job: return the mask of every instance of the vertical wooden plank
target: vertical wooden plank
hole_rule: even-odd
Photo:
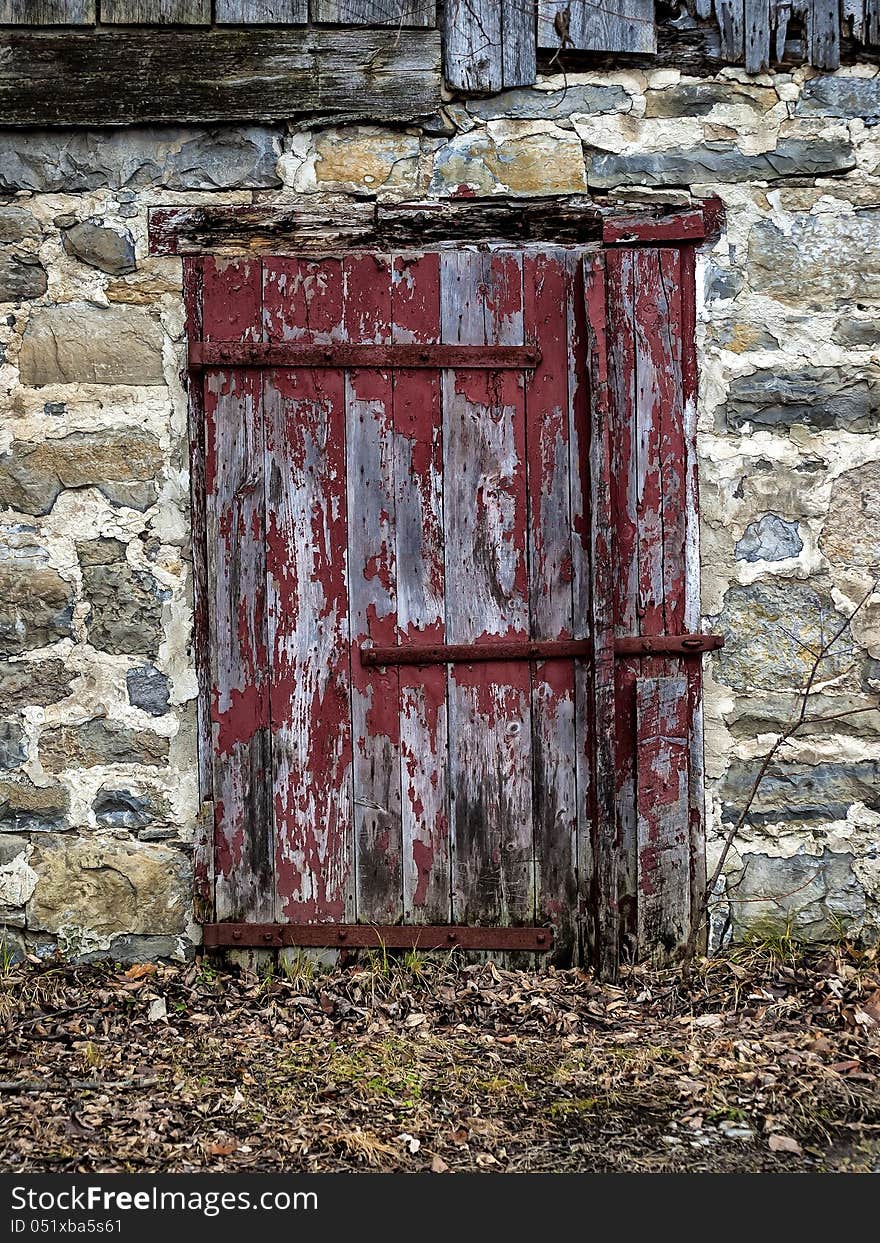
[[[682,676],[640,677],[636,686],[637,754],[638,874],[639,880],[638,941],[645,955],[663,959],[673,956],[688,938],[690,899],[689,792],[689,712],[687,679]]]
[[[0,24],[36,26],[45,25],[93,25],[96,20],[96,0],[0,0]]]
[[[716,18],[719,26],[721,59],[730,62],[742,61],[744,56],[744,0],[715,0]]]
[[[199,371],[188,374],[187,389],[193,592],[193,649],[198,686],[197,720],[198,774],[201,809],[195,833],[193,863],[194,877],[194,913],[197,921],[210,922],[214,917],[213,756],[211,715],[211,642],[209,620],[209,582],[206,535],[205,426],[204,376]],[[183,287],[187,340],[204,339],[203,294],[203,258],[183,259]]]
[[[774,49],[775,61],[781,62],[784,56],[788,25],[792,12],[792,6],[789,0],[771,0],[771,19],[775,34]]]
[[[447,636],[449,643],[492,642],[493,636],[528,636],[528,586],[526,556],[525,425],[522,380],[516,372],[444,372],[443,386]],[[524,662],[488,662],[452,667],[449,690],[450,782],[453,801],[454,875],[453,904],[456,921],[502,924],[528,923],[534,918],[529,669]],[[522,344],[523,335],[521,258],[515,252],[462,250],[443,253],[441,269],[442,340],[451,344]]]
[[[501,4],[502,28],[502,75],[504,88],[509,88],[533,84],[537,78],[537,49],[535,4],[520,2]]]
[[[227,371],[208,371],[205,383],[206,450],[205,479],[212,644],[212,731],[214,763],[216,918],[262,921],[273,918],[274,899],[271,801],[269,797],[271,766],[265,576],[264,442],[259,372]],[[203,323],[205,340],[252,341],[260,339],[261,266],[259,261],[206,259],[203,268]]]
[[[817,68],[829,71],[839,68],[840,60],[840,0],[811,0],[808,23],[809,51],[808,61]]]
[[[589,377],[589,426],[588,430],[589,480],[588,565],[578,550],[575,560],[575,623],[583,612],[587,598],[594,651],[591,684],[578,687],[577,707],[579,771],[589,769],[592,781],[579,777],[578,790],[582,821],[579,831],[578,871],[581,900],[593,917],[585,922],[585,940],[592,941],[593,957],[603,978],[613,980],[617,976],[620,955],[619,882],[620,844],[617,819],[616,760],[617,748],[615,694],[615,583],[621,574],[614,562],[613,538],[615,517],[612,498],[612,411],[609,398],[608,314],[605,259],[587,252],[583,259],[584,307],[588,361],[582,372]],[[614,411],[615,423],[621,424],[620,411]],[[577,587],[585,577],[589,586]],[[572,536],[579,534],[576,520]]]
[[[342,370],[276,369],[266,372],[265,391],[267,442],[267,555],[269,636],[272,664],[270,692],[273,733],[273,783],[276,835],[277,919],[303,923],[354,919],[354,892],[349,627],[346,559],[345,390]],[[264,316],[266,339],[326,343],[344,339],[342,262],[331,258],[314,261],[287,259],[265,261]]]
[[[541,47],[560,48],[567,21],[567,37],[572,41],[567,45],[581,50],[608,52],[649,53],[656,52],[656,37],[654,0],[538,0],[538,42]]]
[[[347,371],[345,385],[348,522],[349,620],[352,644],[351,671],[354,817],[356,848],[356,908],[358,921],[396,923],[402,913],[398,668],[364,668],[359,658],[360,647],[395,643],[397,632],[394,446],[391,371],[366,369]],[[345,338],[352,343],[389,344],[391,337],[391,257],[351,253],[342,260],[345,289]]]
[[[853,38],[860,42],[870,42],[866,36],[866,0],[841,0],[841,18],[844,31],[849,30]]]
[[[573,292],[567,252],[560,247],[527,248],[523,257],[523,299],[526,340],[541,348],[541,364],[528,376],[526,386],[526,436],[529,511],[528,536],[529,597],[532,639],[554,639],[573,636],[573,554],[572,501],[570,446],[573,420],[569,392],[569,361],[573,343],[569,339],[569,310]],[[536,889],[536,919],[554,925],[554,959],[570,965],[577,936],[577,815],[575,719],[575,661],[550,659],[532,666],[532,756]],[[582,502],[577,514],[583,530]]]
[[[184,25],[211,25],[211,0],[101,0],[101,21],[106,24],[149,25],[173,24]]]
[[[443,52],[444,76],[450,87],[466,92],[490,92],[500,90],[504,84],[502,33],[501,0],[447,0],[443,28]]]
[[[880,44],[880,0],[866,0],[865,7],[866,39],[868,43],[875,45]]]
[[[398,626],[402,642],[446,642],[444,580],[442,409],[439,372],[401,369],[394,376],[394,412]],[[444,923],[452,920],[447,727],[447,673],[444,666],[401,667],[399,673],[404,916],[406,923]],[[395,256],[392,293],[392,336],[394,343],[434,343],[440,340],[440,255],[436,252]]]
[[[215,19],[218,24],[236,23],[241,24],[282,24],[287,25],[304,24],[308,23],[309,11],[308,0],[215,0]]]
[[[744,0],[744,44],[745,66],[748,73],[757,73],[769,69],[770,61],[770,0]]]
[[[331,24],[350,25],[415,27],[434,27],[436,17],[436,0],[312,0],[312,20]]]

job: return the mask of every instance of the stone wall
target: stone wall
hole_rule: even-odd
[[[704,600],[707,623],[729,635],[726,651],[707,663],[706,728],[711,854],[744,801],[760,757],[793,708],[814,647],[869,589],[880,555],[880,88],[873,66],[826,77],[803,72],[750,79],[737,70],[691,82],[672,70],[570,76],[480,101],[450,103],[441,114],[411,128],[244,128],[0,134],[0,384],[5,413],[0,434],[0,710],[0,908],[13,952],[180,956],[192,951],[190,852],[198,801],[195,761],[195,679],[192,656],[180,263],[147,256],[146,210],[157,204],[289,203],[301,196],[324,196],[329,215],[346,195],[416,198],[469,186],[479,194],[594,191],[630,202],[719,193],[728,210],[727,230],[699,267]],[[858,614],[852,637],[823,667],[817,710],[852,714],[811,726],[772,768],[731,859],[718,924],[788,927],[809,939],[851,929],[874,937],[880,915],[878,695],[880,688],[880,594]]]

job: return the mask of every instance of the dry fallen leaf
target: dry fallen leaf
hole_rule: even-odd
[[[155,973],[157,969],[156,963],[137,963],[130,967],[124,974],[127,979],[132,980],[137,980]]]
[[[434,1155],[431,1164],[431,1169],[433,1173],[441,1174],[448,1171],[449,1168],[446,1162],[438,1155]]]
[[[164,998],[159,997],[155,999],[150,1006],[147,1017],[150,1022],[157,1022],[167,1017],[167,1007]]]
[[[227,1156],[231,1155],[237,1151],[238,1145],[235,1140],[230,1140],[225,1142],[218,1142],[206,1145],[205,1149],[206,1155],[221,1156]]]
[[[768,1143],[771,1151],[778,1152],[785,1152],[797,1155],[802,1155],[802,1149],[799,1143],[793,1138],[789,1136],[777,1133],[769,1136]]]

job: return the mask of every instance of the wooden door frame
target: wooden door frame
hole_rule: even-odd
[[[515,245],[544,241],[560,244],[594,244],[593,259],[584,261],[584,311],[588,328],[591,416],[588,452],[591,496],[591,620],[595,641],[592,711],[594,722],[591,801],[595,836],[591,876],[578,878],[585,953],[607,979],[616,977],[621,957],[622,930],[618,894],[621,849],[615,767],[615,739],[618,711],[615,699],[615,618],[612,604],[615,552],[612,468],[614,409],[610,385],[606,253],[610,249],[675,248],[681,251],[681,281],[684,290],[681,377],[687,420],[682,430],[687,484],[686,605],[688,631],[698,632],[700,621],[696,432],[695,255],[698,246],[718,233],[724,217],[719,199],[708,199],[692,209],[646,208],[636,214],[601,206],[587,196],[556,196],[529,200],[460,198],[426,203],[398,204],[354,203],[346,214],[329,219],[323,206],[154,208],[150,211],[149,253],[182,256],[186,341],[202,340],[202,259],[206,256],[321,254],[363,249],[419,249],[488,243]],[[197,922],[210,926],[214,916],[214,851],[206,503],[204,403],[201,373],[184,369],[181,375],[188,395],[193,574],[194,656],[198,681],[198,758],[200,806],[194,844],[194,912]],[[699,675],[690,678],[692,911],[697,910],[705,879],[702,798],[702,731]],[[249,944],[277,944],[266,933]]]

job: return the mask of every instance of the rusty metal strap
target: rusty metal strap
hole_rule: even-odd
[[[227,923],[203,924],[203,943],[206,948],[239,947],[281,948],[288,946],[323,948],[374,948],[436,950],[464,949],[469,950],[522,950],[545,953],[553,947],[553,931],[546,927],[469,927],[453,925],[428,925],[420,926],[339,924]]]
[[[439,644],[429,645],[407,644],[399,646],[377,646],[360,649],[361,664],[367,667],[398,665],[421,665],[499,661],[565,659],[590,657],[593,649],[592,642],[583,640],[552,640],[546,641],[504,640],[496,642],[489,641],[478,644]]]
[[[621,658],[644,655],[666,655],[695,656],[722,648],[724,644],[724,636],[711,634],[683,634],[679,635],[649,636],[631,636],[616,638],[614,642],[615,656]]]
[[[540,350],[533,346],[411,345],[358,345],[340,342],[321,345],[306,345],[295,343],[212,342],[195,340],[189,343],[189,369],[194,370],[216,367],[251,368],[278,367],[316,369],[445,369],[518,370],[535,368],[541,360]]]

